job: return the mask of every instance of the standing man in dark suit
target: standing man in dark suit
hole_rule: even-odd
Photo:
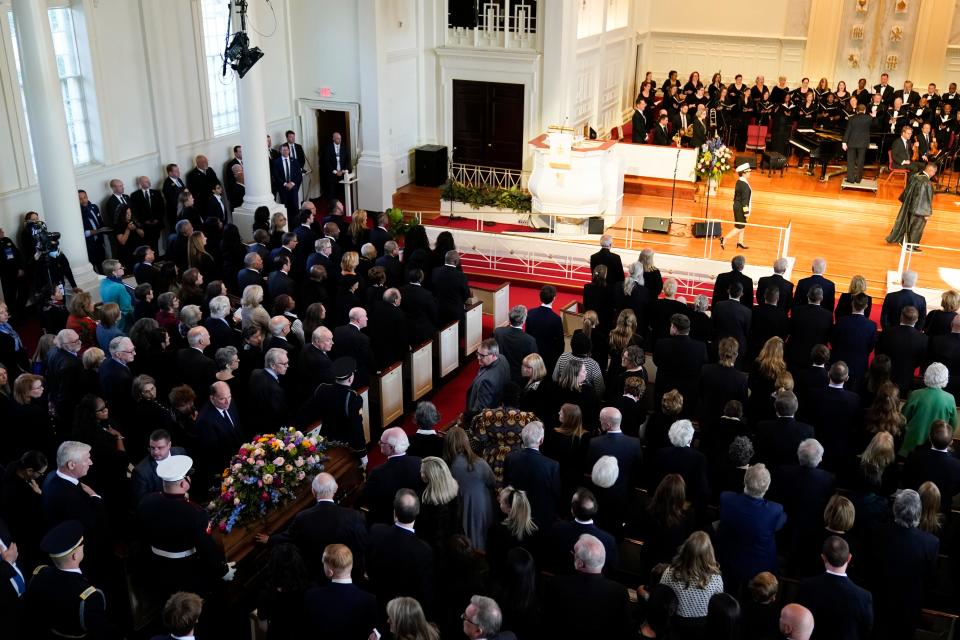
[[[876,355],[884,354],[890,357],[892,367],[890,380],[899,386],[902,399],[906,397],[912,387],[914,374],[917,368],[924,364],[928,346],[928,337],[919,331],[916,327],[918,312],[913,306],[904,307],[901,312],[899,325],[885,329],[881,334],[876,347]]]
[[[461,322],[464,317],[464,306],[471,297],[471,291],[465,274],[459,268],[460,260],[458,250],[452,249],[445,254],[443,266],[435,267],[431,274],[430,283],[437,300],[439,314],[438,321],[438,328],[441,328],[454,321]]]
[[[214,185],[220,184],[220,181],[215,171],[209,166],[207,157],[201,154],[195,157],[196,166],[187,175],[187,186],[194,199],[197,206],[203,206],[209,201],[212,194]]]
[[[622,290],[623,284],[625,279],[622,261],[619,255],[611,251],[613,244],[613,239],[611,235],[606,234],[601,237],[600,243],[601,247],[599,251],[590,256],[590,269],[592,273],[598,265],[604,264],[607,268],[607,285],[612,290]]]
[[[242,164],[236,164],[231,169],[231,184],[226,191],[227,199],[232,210],[242,206],[245,195],[245,182],[244,169]]]
[[[674,389],[678,390],[684,398],[684,415],[696,415],[700,369],[709,362],[706,346],[701,342],[694,340],[690,337],[690,319],[685,315],[678,313],[671,316],[670,323],[669,336],[658,341],[654,347],[653,360],[657,367],[656,396],[655,406],[659,406],[664,394]]]
[[[776,336],[786,340],[789,332],[789,322],[786,311],[779,306],[780,290],[774,283],[763,289],[758,289],[758,302],[752,313],[746,353],[749,361],[753,361],[759,354],[766,341],[772,337]]]
[[[223,226],[232,221],[232,211],[230,204],[222,186],[218,184],[213,186],[211,196],[206,205],[205,219],[212,217],[220,221]]]
[[[64,329],[57,333],[55,340],[55,347],[48,352],[46,360],[46,388],[49,403],[54,407],[58,430],[62,433],[68,433],[72,427],[73,413],[83,394],[82,378],[84,374],[84,368],[79,355],[81,341],[78,334],[73,329]]]
[[[771,286],[776,286],[779,290],[779,295],[777,307],[789,313],[792,305],[793,298],[794,284],[782,277],[789,265],[787,258],[779,258],[773,263],[774,274],[770,276],[766,276],[758,279],[757,284],[757,295],[758,299],[763,296],[764,292]]]
[[[354,307],[349,311],[347,324],[335,328],[333,334],[333,357],[337,359],[347,356],[354,358],[357,364],[357,370],[354,377],[353,389],[358,389],[369,386],[371,373],[376,371],[376,362],[371,346],[371,339],[361,331],[366,328],[368,323],[368,313],[363,307]]]
[[[661,114],[658,118],[657,124],[654,128],[653,144],[661,146],[669,146],[673,143],[668,125],[669,121],[669,116],[665,114]]]
[[[810,354],[813,347],[818,344],[827,344],[832,328],[832,313],[821,305],[823,298],[823,291],[819,286],[815,286],[804,292],[807,304],[796,303],[793,308],[790,320],[790,335],[785,348],[785,358],[789,367],[794,370],[804,367],[810,362]]]
[[[737,236],[737,248],[745,250],[749,248],[744,245],[744,237],[747,220],[752,211],[752,188],[749,184],[748,179],[752,169],[748,163],[743,163],[736,168],[739,177],[736,183],[733,202],[734,228],[725,235],[720,238],[721,249],[725,249],[725,240]]]
[[[561,499],[561,488],[559,463],[543,455],[539,449],[543,442],[544,436],[543,422],[531,421],[524,426],[521,433],[523,447],[509,453],[504,460],[504,483],[517,489],[525,491],[530,502],[533,519],[541,529],[550,525],[556,520]]]
[[[232,328],[228,319],[230,312],[230,304],[228,296],[216,296],[210,300],[209,307],[210,316],[202,323],[209,333],[211,342],[210,346],[211,352],[215,355],[219,349],[229,346],[236,348],[240,348],[240,334]]]
[[[369,507],[368,524],[379,523],[388,524],[392,522],[392,510],[395,505],[394,500],[398,491],[405,489],[419,493],[424,488],[424,482],[421,476],[421,458],[407,454],[410,440],[402,428],[394,427],[385,430],[381,435],[379,441],[380,452],[386,457],[386,462],[371,471],[357,501],[357,506],[365,506]]]
[[[467,401],[463,419],[465,424],[470,424],[474,416],[486,409],[500,406],[504,388],[510,380],[510,367],[506,360],[500,357],[498,342],[491,337],[481,342],[477,350],[479,369],[467,392]]]
[[[631,134],[631,142],[641,144],[646,142],[648,128],[647,123],[647,119],[645,115],[646,106],[646,100],[642,97],[638,96],[634,109],[631,122],[632,129]]]
[[[920,101],[920,96],[918,92],[914,90],[912,81],[908,80],[904,82],[902,89],[893,92],[893,100],[900,98],[905,105],[910,105],[916,107]]]
[[[422,286],[424,272],[418,268],[413,268],[408,274],[408,283],[401,288],[401,307],[406,317],[407,333],[411,348],[433,339],[437,331],[439,323],[439,312],[437,301],[432,292]]]
[[[603,545],[606,555],[605,569],[608,573],[617,568],[618,562],[617,544],[613,535],[597,526],[594,522],[598,509],[597,501],[591,490],[581,487],[575,491],[570,504],[570,514],[574,520],[558,520],[545,533],[550,561],[546,564],[554,573],[563,574],[571,573],[573,569],[570,563],[570,551],[582,534],[588,534],[597,538]]]
[[[803,580],[800,584],[796,600],[813,614],[815,622],[815,638],[827,640],[868,640],[873,627],[873,603],[871,593],[853,583],[846,574],[848,564],[852,559],[848,543],[840,536],[831,536],[824,542],[822,556],[826,572],[819,576]]]
[[[302,146],[296,142],[296,133],[290,129],[285,132],[285,143],[281,145],[287,147],[291,158],[297,160],[303,170],[309,165],[306,155]]]
[[[881,325],[884,330],[888,328],[897,326],[900,322],[902,310],[909,306],[914,307],[917,311],[918,317],[916,327],[922,331],[926,315],[926,300],[923,296],[916,293],[913,289],[916,285],[918,273],[908,270],[903,272],[901,279],[902,288],[897,291],[893,291],[887,294],[884,299],[881,312]]]
[[[329,355],[333,345],[333,334],[327,327],[319,326],[314,330],[309,343],[300,351],[297,368],[300,385],[300,398],[309,398],[315,391],[320,384],[330,384],[334,382],[333,367],[333,362]]]
[[[834,474],[819,468],[824,455],[824,448],[819,441],[811,438],[802,441],[796,451],[797,464],[781,465],[774,470],[770,499],[782,504],[787,515],[786,528],[781,538],[789,541],[788,554],[798,548],[798,541],[814,536],[821,530],[824,510],[835,489],[836,479]]]
[[[323,189],[324,195],[328,200],[335,199],[343,201],[343,185],[339,184],[345,172],[350,170],[350,155],[347,146],[343,144],[340,132],[333,132],[331,142],[325,146],[321,153],[321,163],[323,179]]]
[[[539,295],[541,305],[528,311],[526,325],[526,332],[535,338],[537,345],[537,351],[543,359],[548,371],[552,371],[564,349],[564,337],[563,324],[559,315],[551,309],[556,296],[556,288],[551,285],[546,285],[541,288]]]
[[[148,455],[138,462],[131,473],[130,483],[131,487],[132,504],[136,506],[145,495],[162,491],[163,485],[156,472],[157,464],[172,455],[186,455],[184,447],[173,446],[170,432],[164,429],[156,429],[149,435],[148,444]]]
[[[185,188],[185,184],[180,175],[180,169],[178,165],[171,163],[166,166],[166,170],[167,176],[164,181],[162,187],[166,217],[166,225],[168,229],[173,229],[176,219],[177,207],[180,194]]]
[[[363,401],[360,395],[351,388],[356,367],[355,359],[348,357],[336,359],[331,366],[332,383],[320,383],[302,408],[300,421],[306,426],[314,424],[318,421],[322,424],[323,435],[329,440],[346,443],[357,457],[362,467],[366,468],[368,460],[367,447],[363,427]]]
[[[259,431],[275,433],[277,429],[287,426],[291,414],[286,392],[280,382],[280,376],[286,375],[290,362],[290,357],[287,351],[281,348],[270,348],[264,356],[264,368],[255,370],[251,374],[248,384],[249,392],[249,408],[253,409],[251,421]]]
[[[385,243],[393,239],[392,235],[388,228],[389,222],[389,217],[385,212],[381,212],[376,215],[375,225],[370,234],[370,242],[376,250],[378,256],[385,256],[384,247]]]
[[[57,469],[45,478],[42,485],[42,496],[43,512],[47,526],[52,527],[69,520],[78,520],[83,526],[85,534],[89,539],[101,536],[105,523],[104,505],[101,496],[89,486],[82,482],[93,462],[90,455],[91,447],[85,443],[69,440],[62,443],[57,449]]]
[[[244,257],[244,268],[239,271],[237,275],[238,288],[241,295],[246,287],[250,285],[255,284],[265,288],[266,286],[262,272],[264,262],[259,252],[251,250]]]
[[[178,350],[176,356],[176,366],[181,373],[183,382],[190,386],[198,398],[202,398],[207,393],[209,385],[216,380],[217,367],[215,362],[203,353],[210,344],[210,334],[206,328],[199,326],[190,329],[187,333],[187,347]]]
[[[109,186],[111,190],[111,195],[103,202],[103,219],[107,226],[112,227],[117,223],[117,212],[122,206],[130,204],[130,199],[124,192],[124,182],[116,178],[109,181]]]
[[[908,457],[903,469],[903,486],[916,490],[926,481],[934,482],[941,493],[941,511],[945,516],[949,515],[954,496],[960,493],[960,461],[950,449],[953,431],[952,425],[942,420],[935,420],[930,428],[929,446],[917,446]]]
[[[101,266],[106,257],[104,236],[107,228],[100,214],[100,210],[98,206],[90,202],[86,191],[81,189],[78,194],[88,258],[97,273],[101,273]]]
[[[739,347],[739,354],[737,366],[742,369],[745,363],[747,351],[747,337],[750,332],[752,313],[750,308],[741,303],[743,292],[742,285],[738,282],[732,282],[728,289],[729,298],[714,304],[712,318],[715,338],[716,342],[725,337],[732,337],[737,340]]]
[[[869,569],[871,590],[875,599],[876,627],[879,632],[878,637],[887,640],[894,640],[912,637],[920,617],[924,594],[934,585],[939,549],[939,540],[935,535],[918,529],[922,509],[919,495],[910,488],[899,492],[894,499],[893,510],[893,522],[879,528],[869,537],[870,546],[869,562],[864,566]]]
[[[363,638],[374,634],[378,619],[377,600],[375,596],[362,590],[355,585],[351,576],[357,571],[353,567],[362,565],[362,554],[354,552],[345,544],[330,544],[312,547],[322,553],[321,573],[327,581],[308,589],[304,595],[305,605],[304,611],[308,612],[309,620],[304,623],[303,628],[308,629],[312,638]],[[362,578],[361,571],[356,574]]]
[[[811,267],[812,275],[798,281],[795,291],[794,300],[794,305],[801,305],[808,302],[808,292],[814,287],[820,287],[822,291],[822,295],[821,306],[832,314],[835,308],[835,284],[824,277],[827,264],[823,258],[816,258],[813,262]]]
[[[280,148],[280,157],[271,162],[271,171],[273,178],[274,188],[279,194],[279,200],[287,209],[288,219],[294,220],[298,214],[300,198],[299,194],[302,181],[302,174],[300,162],[289,157],[290,148],[285,145]]]
[[[383,370],[395,363],[404,361],[410,351],[409,340],[406,334],[406,318],[400,307],[402,301],[399,289],[390,288],[383,292],[381,300],[370,305],[370,321],[368,329],[371,340],[371,347],[375,354],[375,361],[379,370]]]
[[[832,347],[831,358],[833,362],[842,361],[846,363],[849,368],[849,374],[852,385],[858,383],[867,372],[869,357],[875,345],[877,336],[877,329],[876,324],[865,316],[865,309],[869,299],[866,294],[858,293],[851,297],[851,314],[840,317],[832,330],[830,342]]]
[[[382,255],[376,259],[375,266],[383,267],[386,277],[386,286],[389,288],[400,288],[404,283],[403,281],[404,269],[400,259],[400,248],[396,241],[391,239],[384,242],[384,251]]]
[[[782,391],[776,397],[774,405],[777,416],[775,420],[760,421],[757,426],[756,440],[757,451],[756,460],[765,463],[771,467],[793,464],[796,459],[798,446],[805,440],[814,437],[815,433],[812,426],[798,421],[795,417],[798,407],[798,400],[792,391]]]
[[[138,190],[133,192],[129,198],[130,205],[132,209],[134,219],[144,231],[144,242],[150,246],[154,251],[158,251],[158,241],[164,226],[164,202],[162,194],[151,187],[150,177],[146,176],[137,177]]]
[[[731,261],[731,271],[720,274],[716,277],[712,297],[712,304],[716,306],[718,302],[729,299],[729,288],[732,283],[737,282],[742,286],[742,296],[740,302],[749,309],[753,307],[754,301],[754,289],[752,279],[743,273],[746,261],[745,256],[737,255]]]
[[[196,421],[197,438],[200,448],[194,453],[198,463],[197,483],[207,487],[211,479],[229,465],[232,457],[244,441],[244,436],[236,403],[233,401],[230,388],[225,382],[217,381],[209,387],[207,394],[208,400],[199,411]],[[260,432],[260,424],[255,424],[252,430]]]
[[[132,341],[124,336],[118,336],[111,340],[108,348],[110,357],[102,362],[99,370],[100,388],[102,397],[110,406],[112,417],[122,424],[126,424],[132,417],[133,403],[132,386],[133,376],[130,367],[135,358],[135,349]]]
[[[506,360],[510,368],[511,380],[518,385],[522,385],[521,365],[523,360],[527,355],[537,352],[536,340],[522,329],[526,321],[527,311],[525,305],[515,305],[508,314],[509,326],[495,328],[494,333],[494,338],[499,346],[500,357]]]
[[[866,153],[870,140],[870,133],[872,118],[866,114],[866,105],[858,105],[856,114],[850,117],[847,123],[843,138],[842,148],[847,152],[847,171],[846,182],[853,184],[861,183]]]
[[[235,183],[235,175],[233,171],[233,166],[238,166],[243,167],[242,160],[242,148],[239,144],[233,147],[234,157],[227,162],[223,168],[223,184],[225,193],[230,194]]]
[[[601,435],[590,439],[585,468],[591,469],[602,456],[612,456],[617,460],[618,474],[614,483],[608,490],[608,494],[613,500],[613,504],[605,504],[604,508],[607,513],[623,513],[631,502],[631,495],[641,479],[643,459],[640,441],[636,438],[625,434],[622,430],[623,415],[616,407],[604,407],[599,413],[599,424]]]

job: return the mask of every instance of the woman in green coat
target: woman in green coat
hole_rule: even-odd
[[[957,423],[957,406],[953,395],[943,390],[948,382],[948,370],[945,365],[935,362],[928,366],[924,375],[925,388],[912,392],[902,412],[907,419],[906,433],[899,455],[907,457],[913,449],[927,442],[931,424],[936,420],[941,419],[947,422],[956,429]]]

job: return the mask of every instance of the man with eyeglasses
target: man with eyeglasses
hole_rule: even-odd
[[[47,355],[46,377],[45,382],[49,400],[54,407],[58,425],[58,430],[62,433],[69,433],[74,409],[82,396],[83,388],[81,381],[84,369],[79,354],[81,343],[78,333],[71,329],[62,329],[55,337],[54,346]]]
[[[144,496],[162,491],[163,487],[162,481],[156,473],[157,464],[173,455],[183,455],[187,452],[181,447],[173,446],[170,433],[164,429],[157,429],[150,434],[148,444],[148,454],[135,466],[131,475],[131,492],[134,506],[138,505]]]
[[[144,497],[138,506],[137,515],[141,530],[141,540],[151,552],[149,562],[151,575],[163,601],[175,591],[188,591],[207,597],[214,591],[218,580],[231,581],[236,573],[232,563],[227,563],[222,552],[206,532],[209,522],[206,509],[187,498],[192,484],[193,459],[184,455],[171,455],[157,464],[156,472],[163,485],[162,493],[152,493]]]
[[[110,358],[102,363],[99,370],[100,384],[103,399],[113,408],[114,416],[122,424],[131,416],[133,405],[132,387],[133,377],[130,367],[134,360],[136,351],[132,342],[128,337],[119,336],[112,339],[109,344]]]
[[[509,631],[499,632],[502,622],[502,612],[497,602],[491,598],[478,595],[473,595],[465,611],[461,616],[463,623],[463,631],[467,638],[474,640],[516,640],[515,634]]]
[[[290,365],[289,354],[282,348],[270,348],[265,355],[263,369],[257,369],[252,372],[248,383],[249,397],[249,407],[252,411],[251,423],[257,425],[256,431],[263,433],[270,433],[288,424],[290,413],[286,393],[280,383],[280,376],[286,375]]]
[[[506,360],[499,357],[499,346],[496,339],[490,338],[481,342],[476,354],[480,368],[468,391],[467,398],[467,405],[463,420],[464,424],[469,425],[473,417],[486,408],[499,406],[504,387],[510,380],[510,369]]]

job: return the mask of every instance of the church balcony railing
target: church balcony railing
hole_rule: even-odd
[[[448,14],[445,46],[461,48],[496,49],[506,49],[538,51],[540,47],[537,27],[538,15],[537,0],[448,0]]]
[[[526,193],[530,172],[525,171],[487,166],[458,163],[450,163],[449,176],[452,181],[471,187],[485,187],[505,189],[519,188]]]

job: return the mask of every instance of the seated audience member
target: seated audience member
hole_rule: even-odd
[[[354,555],[349,547],[343,544],[328,544],[323,548],[322,557],[323,574],[330,581],[320,586],[315,586],[307,590],[304,599],[304,608],[310,615],[311,622],[305,625],[311,634],[323,638],[362,638],[371,634],[378,620],[377,601],[375,597],[355,585],[351,578],[354,562]]]
[[[625,638],[629,636],[631,624],[628,594],[625,587],[601,575],[605,562],[605,549],[600,540],[590,534],[582,534],[573,549],[573,562],[575,571],[569,575],[557,576],[546,583],[544,600],[547,607],[548,634],[557,638]],[[592,615],[583,615],[588,610]]]
[[[721,566],[725,567],[725,580],[736,588],[746,583],[756,574],[766,570],[777,575],[779,571],[775,534],[785,525],[786,517],[782,505],[763,499],[771,484],[770,473],[762,463],[748,467],[744,477],[743,493],[723,492],[720,497],[720,522],[717,531],[718,549]]]

